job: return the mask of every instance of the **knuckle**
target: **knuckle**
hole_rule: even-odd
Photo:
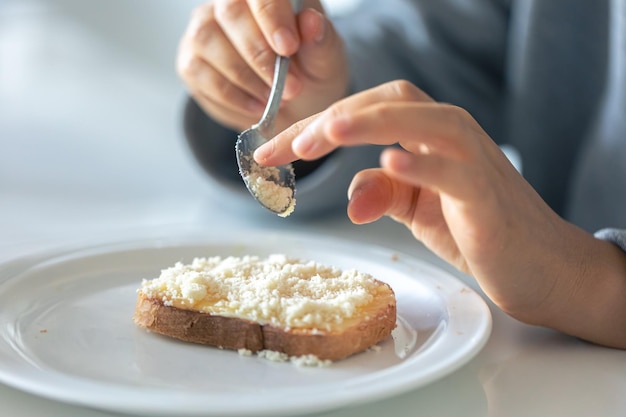
[[[453,110],[452,113],[460,132],[459,133],[466,137],[469,134],[476,134],[474,119],[471,114],[467,110],[462,107],[456,106],[452,106]]]
[[[275,59],[275,54],[264,45],[260,45],[257,43],[248,46],[248,50],[246,53],[250,58],[250,62],[254,67],[259,68],[264,72],[274,67],[272,65]]]
[[[205,17],[211,15],[214,7],[214,3],[204,3],[199,5],[198,5],[193,8],[191,14],[191,21],[194,22],[198,21],[202,21],[207,18]]]
[[[346,112],[342,105],[339,103],[330,106],[320,117],[321,125],[319,126],[326,125],[329,121],[332,126],[333,121],[342,119]],[[325,138],[331,145],[336,146],[340,146],[344,144],[349,140],[344,134],[329,133],[331,134],[324,134]],[[322,131],[326,128],[321,127]]]
[[[466,134],[471,127],[471,123],[472,117],[468,111],[462,107],[456,105],[450,104],[443,104],[441,108],[445,115],[445,117],[448,122],[448,126],[454,129],[456,134],[462,135]]]
[[[340,117],[345,113],[340,103],[339,103],[331,105],[326,111],[324,115],[330,119],[335,119]]]
[[[446,104],[450,111],[460,124],[461,123],[467,123],[467,121],[472,118],[471,117],[470,113],[464,108],[457,105],[450,104]]]
[[[214,16],[214,5],[211,3],[207,4],[202,4],[195,7],[192,11],[189,25],[190,29],[192,27],[199,26],[203,24],[207,21],[212,20]]]
[[[221,22],[228,22],[236,20],[244,14],[248,8],[247,4],[245,0],[223,0],[215,3],[214,13],[217,20]]]
[[[268,1],[262,1],[256,2],[254,7],[257,15],[263,17],[270,17],[270,18],[276,14],[276,4],[274,0]]]
[[[378,103],[370,106],[369,110],[373,117],[379,120],[394,120],[395,116],[396,109],[394,107],[390,107],[387,103]]]
[[[484,148],[485,140],[491,141],[488,135],[486,135],[469,111],[462,107],[456,105],[446,104],[441,108],[445,112],[444,117],[448,131],[448,136],[456,143],[456,148],[464,157],[475,158],[484,152]]]
[[[237,83],[242,85],[249,84],[252,79],[256,76],[250,67],[242,63],[243,64],[235,65],[232,69],[232,73],[233,81]]]
[[[197,78],[198,73],[198,69],[201,65],[199,59],[192,56],[186,55],[180,55],[176,62],[176,70],[179,76],[184,80],[189,83],[193,82],[194,79]]]
[[[212,33],[216,31],[218,26],[214,19],[212,15],[210,16],[204,15],[201,19],[197,19],[190,24],[187,32],[187,36],[192,42],[197,43],[202,43],[206,41]]]
[[[223,81],[224,82],[219,82],[215,84],[213,89],[214,93],[214,97],[216,101],[223,102],[232,102],[234,97],[238,97],[239,91],[231,82]]]
[[[215,26],[210,22],[204,22],[203,24],[195,26],[191,29],[189,36],[190,40],[193,45],[204,45],[209,39],[211,35],[215,30]]]
[[[388,84],[392,91],[393,95],[402,100],[409,100],[411,101],[420,99],[423,95],[419,89],[415,85],[410,82],[406,80],[397,80],[391,82]]]
[[[191,20],[183,37],[184,42],[191,45],[201,45],[205,43],[213,33],[219,30],[215,21],[213,10],[213,4],[202,5],[193,10]]]

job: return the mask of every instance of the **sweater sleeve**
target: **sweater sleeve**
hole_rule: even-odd
[[[594,236],[599,239],[605,240],[613,243],[619,247],[626,252],[626,229],[606,228],[598,231],[594,233]]]

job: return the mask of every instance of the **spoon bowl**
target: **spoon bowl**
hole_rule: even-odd
[[[290,59],[284,56],[277,56],[275,66],[273,83],[267,105],[260,121],[249,129],[239,135],[235,146],[236,156],[240,173],[247,188],[255,199],[263,206],[281,217],[285,217],[292,213],[295,207],[295,174],[291,164],[279,166],[261,166],[253,158],[254,151],[260,146],[268,141],[274,135],[274,122],[279,109]],[[302,1],[291,1],[295,12],[299,11]]]

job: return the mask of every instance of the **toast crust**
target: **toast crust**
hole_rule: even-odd
[[[185,341],[236,350],[245,349],[254,352],[265,350],[280,352],[292,357],[313,355],[322,360],[336,361],[365,350],[390,336],[396,325],[396,305],[394,293],[388,285],[380,282],[389,289],[383,294],[379,294],[371,307],[361,313],[358,319],[352,320],[345,326],[331,331],[303,328],[283,328],[268,324],[262,324],[245,319],[211,314],[191,309],[187,309],[166,305],[160,300],[147,297],[143,292],[139,291],[133,318],[136,324],[153,332]]]

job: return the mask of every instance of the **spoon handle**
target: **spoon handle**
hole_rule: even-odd
[[[257,126],[261,134],[267,138],[273,136],[274,122],[280,106],[286,78],[287,77],[290,58],[285,56],[277,56],[276,59],[274,73],[274,78],[268,101],[262,117]],[[300,11],[303,1],[304,0],[291,0],[293,9],[296,14]]]
[[[261,119],[257,126],[261,134],[267,138],[273,136],[274,123],[278,112],[284,88],[285,81],[288,71],[289,61],[290,61],[289,57],[281,56],[277,56],[274,71],[274,79],[267,104]]]

